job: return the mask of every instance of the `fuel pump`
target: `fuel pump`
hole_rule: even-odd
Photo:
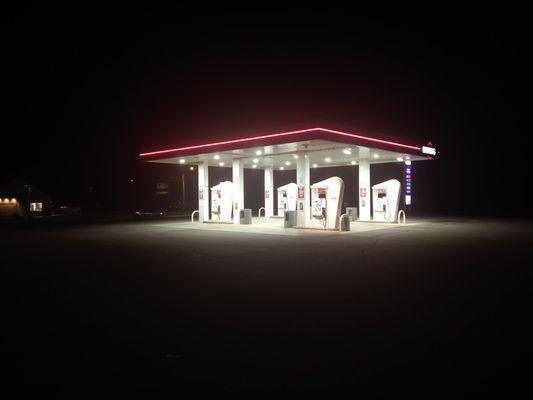
[[[313,227],[325,229],[338,229],[339,220],[344,191],[344,183],[342,179],[338,177],[333,177],[311,185],[311,217],[310,226]]]
[[[392,222],[396,222],[399,205],[399,200],[401,185],[398,180],[392,179],[373,186],[372,188],[373,192],[373,221]]]
[[[233,191],[233,183],[230,181],[225,181],[216,185],[211,188],[211,220],[218,221],[224,221],[226,222],[231,221],[232,217]]]
[[[319,220],[321,220],[325,230],[326,229],[327,215],[327,196],[326,198],[327,189],[323,188],[316,188],[313,198],[312,218]]]
[[[296,210],[297,185],[294,183],[289,183],[289,184],[282,186],[277,189],[278,193],[278,216],[283,217],[285,211],[290,210]]]
[[[214,217],[211,219],[215,219],[216,216],[219,221],[220,219],[220,214],[221,194],[221,190],[213,190],[212,193],[212,205],[211,212]]]
[[[386,220],[390,220],[391,215],[391,211],[390,207],[389,198],[387,195],[387,190],[385,189],[376,189],[377,191],[377,195],[376,202],[374,206],[374,211],[381,212],[385,213],[384,214],[384,219]]]
[[[284,192],[280,192],[278,204],[278,210],[281,212],[287,210],[287,204],[288,198],[287,200],[287,195],[286,191],[282,191]]]

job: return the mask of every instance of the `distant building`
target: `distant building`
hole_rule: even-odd
[[[14,179],[5,185],[0,187],[0,218],[13,218],[17,216],[29,216],[50,214],[52,203],[50,196],[31,184],[21,179]]]

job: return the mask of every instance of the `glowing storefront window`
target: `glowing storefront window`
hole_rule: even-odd
[[[35,212],[42,212],[42,202],[38,202],[34,203],[30,203],[30,211]]]

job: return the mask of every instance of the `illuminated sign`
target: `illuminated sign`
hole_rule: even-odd
[[[436,148],[427,146],[422,146],[422,153],[425,154],[433,156],[436,156]]]
[[[412,168],[411,161],[406,161],[405,164],[404,172],[405,188],[405,205],[407,206],[412,204]]]

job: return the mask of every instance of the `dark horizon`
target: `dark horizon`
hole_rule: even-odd
[[[99,200],[113,209],[125,211],[131,206],[125,199],[129,180],[152,182],[160,172],[137,157],[141,151],[222,137],[237,137],[248,132],[274,132],[282,127],[307,126],[318,121],[379,132],[417,144],[429,139],[442,151],[439,159],[415,169],[415,198],[424,199],[424,212],[476,215],[513,216],[531,215],[531,208],[517,210],[501,201],[500,191],[523,184],[526,158],[513,153],[529,141],[521,126],[524,106],[520,103],[527,67],[523,54],[524,26],[512,15],[501,15],[490,9],[488,19],[466,12],[458,16],[434,13],[424,15],[354,16],[344,10],[230,10],[199,13],[186,9],[134,10],[128,17],[114,11],[106,14],[95,11],[65,18],[51,10],[30,9],[10,15],[12,19],[6,27],[8,40],[5,78],[8,123],[3,140],[0,185],[14,178],[24,178],[60,202],[82,204],[90,187],[97,191]],[[492,18],[516,23],[495,25]],[[530,204],[529,192],[523,201]],[[501,151],[507,142],[510,150]]]

